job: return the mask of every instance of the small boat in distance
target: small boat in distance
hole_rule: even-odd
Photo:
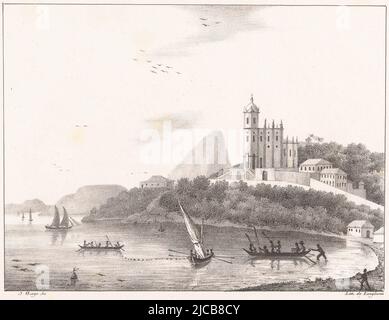
[[[124,244],[120,244],[120,242],[118,241],[114,244],[112,244],[112,243],[108,237],[109,236],[106,236],[107,240],[105,243],[105,246],[102,246],[100,241],[99,243],[93,241],[89,242],[84,241],[83,245],[79,245],[80,249],[78,250],[123,250]]]
[[[196,267],[204,266],[209,263],[214,255],[212,249],[205,252],[203,245],[203,222],[201,228],[201,232],[200,235],[195,224],[191,217],[185,212],[179,201],[179,206],[183,215],[184,221],[190,238],[193,244],[194,252],[191,250],[192,254],[188,257],[191,263]]]
[[[29,210],[29,221],[32,222],[33,221],[32,216],[31,207]]]
[[[53,220],[51,224],[52,225],[46,225],[45,228],[51,230],[67,230],[72,228],[73,227],[73,223],[69,218],[69,216],[64,206],[63,208],[64,214],[62,219],[60,222],[60,215],[57,207],[55,205],[55,211]]]

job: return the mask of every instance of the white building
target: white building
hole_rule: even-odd
[[[374,227],[369,221],[365,220],[354,220],[354,221],[350,223],[347,227],[347,235],[364,238],[371,238],[373,237]]]
[[[159,175],[152,175],[148,180],[142,181],[140,183],[140,188],[169,188],[173,186],[174,182],[175,181],[171,180]]]
[[[373,237],[373,242],[378,243],[384,243],[384,227],[381,227],[381,228],[374,232]]]
[[[302,172],[315,173],[319,173],[324,169],[332,169],[333,167],[332,163],[324,159],[307,159],[307,160],[300,164],[299,171]]]

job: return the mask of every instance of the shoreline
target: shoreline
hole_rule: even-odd
[[[125,224],[134,224],[132,225],[141,224],[166,223],[171,223],[184,224],[182,217],[178,212],[169,212],[163,215],[156,215],[145,213],[136,213],[125,218],[115,217],[92,218],[89,216],[85,216],[82,220],[83,223],[102,223],[119,222]],[[204,226],[209,226],[222,228],[226,228],[230,227],[245,230],[252,230],[253,226],[260,230],[276,232],[299,232],[312,235],[316,235],[340,238],[345,239],[346,236],[340,234],[318,231],[303,228],[297,229],[286,226],[273,227],[256,225],[247,225],[247,224],[231,222],[227,220],[220,221],[209,219],[204,221]]]
[[[306,280],[301,282],[297,281],[293,281],[277,283],[273,283],[239,289],[238,291],[332,291],[349,293],[350,292],[361,292],[359,278],[361,273],[358,273],[350,277],[335,279],[330,277],[326,279],[317,278],[314,280]],[[356,241],[370,248],[375,254],[378,260],[378,264],[374,269],[367,272],[368,276],[368,281],[370,285],[371,289],[363,292],[376,292],[384,294],[384,248],[382,245],[373,243],[367,243],[361,239],[351,239],[347,238],[347,239]]]
[[[278,282],[256,286],[243,288],[236,291],[317,291],[360,292],[359,272],[353,276],[336,279],[330,277],[326,279],[318,278],[314,280]],[[260,230],[286,232],[299,232],[307,234],[331,237],[356,241],[370,248],[378,258],[378,265],[372,270],[368,270],[368,280],[372,290],[367,292],[383,292],[384,284],[384,250],[383,245],[374,243],[364,239],[355,238],[351,238],[347,236],[333,233],[320,232],[306,229],[295,229],[285,226],[276,227],[258,226],[254,226]],[[171,223],[184,224],[181,215],[175,212],[170,212],[163,215],[156,215],[145,213],[138,213],[125,218],[108,218],[92,219],[84,223],[101,223],[120,222],[124,224],[140,224]],[[203,225],[224,228],[232,227],[244,230],[251,230],[252,226],[232,222],[224,220],[225,221],[206,220]]]

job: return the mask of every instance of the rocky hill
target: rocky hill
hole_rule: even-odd
[[[5,212],[7,213],[11,213],[26,212],[30,210],[30,208],[32,212],[44,212],[47,210],[49,206],[48,206],[42,201],[38,199],[33,199],[31,200],[27,200],[20,204],[16,204],[10,203],[11,204],[6,204],[5,208]]]
[[[106,203],[108,199],[114,197],[118,196],[122,192],[127,190],[124,187],[119,185],[88,185],[80,188],[73,194],[66,195],[61,198],[56,204],[57,207],[65,207],[70,214],[87,214],[93,208],[99,208],[102,204]]]

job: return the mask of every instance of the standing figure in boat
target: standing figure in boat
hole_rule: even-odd
[[[201,225],[201,230],[200,235],[197,228],[194,222],[190,216],[185,212],[180,202],[178,202],[183,216],[187,231],[192,242],[193,246],[189,259],[193,265],[198,266],[208,264],[214,255],[213,250],[209,250],[205,251],[203,245],[203,239],[204,241],[203,232],[203,221]]]
[[[60,215],[57,207],[55,205],[55,212],[53,220],[51,224],[52,225],[45,225],[46,229],[55,230],[67,230],[72,228],[73,227],[73,223],[66,210],[64,206],[63,208],[64,214],[62,220],[60,220]]]

